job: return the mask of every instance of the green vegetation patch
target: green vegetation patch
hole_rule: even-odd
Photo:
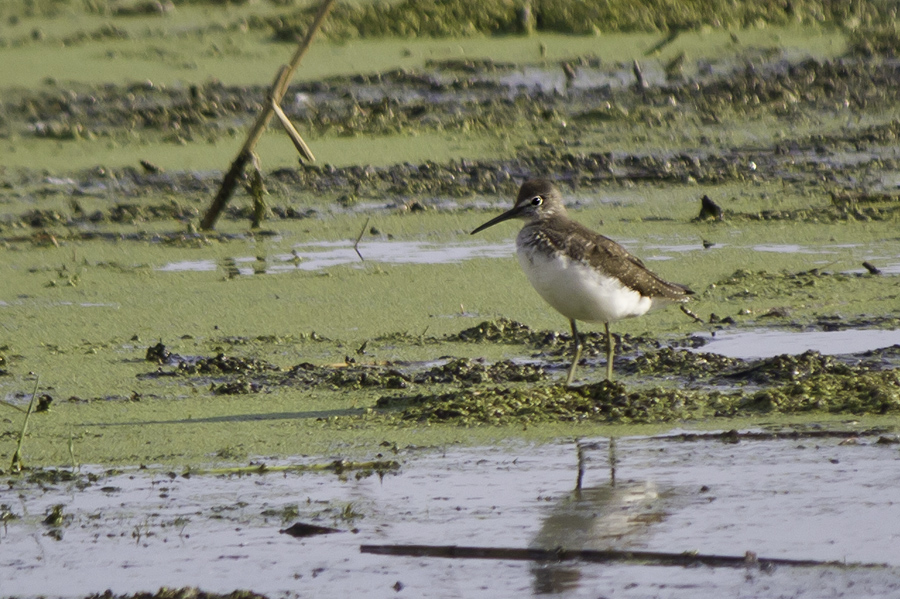
[[[448,340],[477,343],[485,342],[515,344],[546,345],[548,333],[535,331],[523,323],[505,318],[500,318],[492,321],[484,321],[475,326],[467,328],[454,335],[450,336]]]
[[[543,366],[503,360],[491,363],[481,359],[453,358],[424,370],[404,364],[358,364],[349,358],[345,364],[320,365],[304,362],[285,370],[262,360],[227,356],[223,353],[210,358],[202,357],[187,358],[169,353],[159,344],[148,349],[147,360],[170,366],[140,376],[143,380],[180,376],[196,376],[211,384],[212,391],[218,395],[236,395],[258,393],[267,389],[288,387],[311,388],[319,387],[336,390],[393,389],[405,389],[413,385],[438,385],[451,384],[466,387],[485,383],[534,382],[545,380],[548,376]]]
[[[853,30],[849,36],[849,50],[854,54],[866,57],[878,56],[897,57],[900,53],[900,31],[894,18],[883,22],[877,23],[867,27]]]
[[[719,375],[734,368],[739,365],[743,365],[745,361],[716,354],[690,351],[668,347],[664,347],[656,351],[648,351],[641,353],[632,360],[628,361],[623,371],[631,375],[664,375],[683,377],[690,379]]]
[[[463,390],[440,394],[420,394],[409,396],[379,398],[375,408],[402,420],[423,423],[452,423],[460,425],[497,425],[515,423],[523,424],[556,421],[587,421],[628,424],[670,422],[716,417],[750,416],[763,413],[792,414],[816,411],[859,415],[868,414],[881,415],[900,411],[900,374],[896,371],[852,373],[848,369],[842,374],[823,374],[785,385],[753,392],[735,391],[666,389],[662,388],[630,389],[620,383],[604,381],[570,389],[562,385],[523,387],[496,387],[480,390]]]
[[[792,355],[784,354],[757,361],[747,368],[741,368],[723,375],[723,379],[734,381],[740,381],[757,384],[770,384],[787,381],[801,381],[824,375],[847,377],[847,376],[865,374],[866,367],[853,367],[839,360],[833,356],[823,355],[815,351],[808,351],[798,355]]]
[[[746,401],[743,407],[748,410],[783,413],[822,412],[833,413],[874,414],[878,415],[897,412],[900,408],[900,373],[896,370],[878,372],[870,372],[849,376],[837,374],[827,374],[782,386],[757,392]]]
[[[381,397],[375,406],[379,409],[396,413],[400,419],[426,423],[451,422],[463,425],[525,423],[556,421],[587,421],[629,423],[647,423],[706,417],[734,412],[734,405],[741,397],[716,392],[702,393],[658,389],[630,391],[620,383],[604,381],[570,389],[563,385],[537,386],[526,388],[492,388],[476,391],[459,391],[435,395],[425,394],[395,398]]]

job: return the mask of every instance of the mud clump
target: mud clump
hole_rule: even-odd
[[[900,374],[892,370],[849,376],[824,374],[800,381],[751,393],[652,388],[629,391],[624,385],[605,381],[571,389],[561,386],[491,388],[480,390],[464,390],[447,393],[378,398],[375,408],[390,417],[421,423],[448,423],[467,426],[521,424],[548,422],[576,422],[641,423],[670,422],[717,417],[728,417],[766,413],[794,414],[814,411],[855,414],[883,414],[900,412]]]
[[[541,350],[545,355],[568,357],[572,351],[572,335],[553,331],[537,331],[519,322],[501,318],[493,321],[486,321],[445,338],[449,341],[456,341],[476,343],[488,342],[493,343],[529,345]],[[621,352],[630,352],[640,350],[658,350],[662,345],[657,339],[647,336],[635,336],[627,335],[614,335],[617,350]],[[595,332],[581,332],[580,336],[583,346],[582,356],[606,355],[606,334]]]
[[[161,364],[167,364],[171,358],[172,359],[173,355],[165,346],[161,341],[157,344],[148,348],[145,355],[145,360]]]
[[[538,332],[519,322],[503,318],[492,321],[485,321],[475,326],[463,330],[458,333],[447,338],[451,341],[457,341],[475,343],[488,342],[510,344],[529,344],[534,345],[543,344],[548,336],[546,332]]]
[[[154,593],[148,592],[142,592],[131,594],[115,595],[110,589],[102,593],[90,595],[85,599],[268,599],[267,596],[250,591],[238,590],[225,594],[213,593],[204,591],[191,587],[185,587],[177,589],[171,589],[164,587]]]
[[[148,348],[145,355],[146,360],[157,364],[175,366],[177,373],[189,375],[202,374],[242,374],[279,371],[282,369],[274,364],[253,358],[235,357],[220,353],[212,357],[186,357],[170,352],[162,342]]]
[[[248,381],[240,377],[238,380],[231,382],[217,385],[213,383],[210,388],[214,395],[243,395],[255,393],[259,393],[263,389],[262,385],[256,382]]]
[[[330,386],[336,389],[361,389],[366,388],[405,389],[414,384],[424,385],[451,384],[470,386],[490,382],[498,383],[511,382],[537,382],[547,377],[542,367],[528,364],[517,364],[507,360],[487,365],[484,361],[461,358],[453,358],[444,364],[416,373],[402,370],[396,366],[360,365],[351,364],[336,367],[318,366],[306,363],[294,366],[283,380],[283,384],[301,384],[307,386]]]
[[[808,351],[799,355],[791,355],[785,354],[761,360],[748,368],[726,374],[722,378],[731,381],[740,381],[757,384],[770,384],[788,381],[800,381],[823,375],[843,377],[859,374],[859,370],[851,367],[831,356],[824,356],[816,351]]]
[[[501,424],[558,421],[576,422],[581,421],[632,423],[658,422],[715,415],[723,411],[732,411],[736,402],[719,393],[704,394],[674,390],[654,389],[628,392],[624,385],[605,381],[571,389],[561,385],[524,388],[492,388],[481,391],[464,391],[435,395],[423,394],[400,398],[381,397],[376,404],[376,408],[397,413],[401,419],[422,422],[451,422],[463,425],[488,424]]]
[[[664,348],[664,344],[656,337],[645,335],[617,334],[613,333],[616,355],[620,356],[636,352],[653,352]],[[573,349],[571,335],[553,333],[544,337],[544,342],[536,344],[544,355],[567,359],[571,357]],[[607,350],[606,334],[594,331],[586,332],[580,331],[579,335],[582,342],[582,357],[606,356]],[[679,346],[685,343],[692,347],[696,341],[690,340],[684,341],[676,340],[671,344]]]
[[[509,382],[535,382],[548,378],[543,368],[537,365],[525,364],[517,364],[509,360],[505,360],[491,364],[485,364],[482,360],[454,359],[443,365],[434,367],[423,373],[414,377],[414,381],[419,384],[460,384],[470,386],[488,382],[498,383]]]
[[[683,377],[693,379],[718,375],[744,363],[740,360],[727,357],[717,354],[693,352],[686,350],[679,350],[666,347],[657,351],[645,352],[626,363],[622,370],[628,374],[637,375],[661,375]]]
[[[394,368],[377,366],[348,364],[344,366],[319,366],[309,363],[301,363],[291,368],[285,375],[278,378],[278,384],[309,387],[329,386],[335,389],[364,389],[369,388],[404,389],[409,386],[411,379],[408,375]]]
[[[859,367],[874,370],[885,370],[897,365],[900,360],[900,345],[894,345],[889,347],[871,350],[858,355],[862,358]]]
[[[409,385],[409,376],[395,369],[382,370],[378,368],[356,367],[345,368],[326,369],[325,373],[324,382],[336,388],[345,389],[357,389],[371,387],[376,387],[390,389],[406,389]]]
[[[898,31],[895,23],[891,22],[888,24],[876,24],[875,26],[862,28],[849,32],[848,39],[849,50],[851,54],[870,58],[878,55],[893,58],[900,56],[900,31]]]
[[[178,366],[179,371],[185,374],[241,374],[270,371],[280,371],[280,367],[264,361],[252,358],[231,357],[221,353],[211,358],[202,358],[194,362],[181,362]]]
[[[829,374],[811,378],[775,388],[758,391],[740,406],[744,410],[789,413],[798,413],[816,411],[831,413],[876,414],[880,415],[900,411],[900,374],[895,370],[877,372],[868,372],[855,376],[844,376]]]

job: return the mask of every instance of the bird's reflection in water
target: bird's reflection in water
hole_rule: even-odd
[[[253,265],[253,271],[255,275],[262,275],[267,274],[267,269],[268,267],[266,257],[263,255],[258,255]]]
[[[226,273],[226,277],[230,279],[236,278],[240,276],[240,270],[237,265],[236,261],[231,257],[225,257],[220,260],[220,265]]]
[[[654,483],[647,481],[623,481],[614,485],[606,485],[573,491],[559,501],[544,521],[540,530],[532,543],[532,547],[549,550],[560,548],[568,550],[600,550],[609,549],[626,550],[639,544],[653,523],[661,521],[665,517],[662,495]],[[561,593],[577,587],[581,576],[580,565],[576,562],[537,562],[532,567],[535,594]]]
[[[232,257],[224,257],[219,260],[219,265],[225,272],[227,279],[234,279],[241,276],[258,275],[264,275],[269,273],[269,264],[265,255],[259,255],[248,265],[249,260],[241,259],[241,263],[245,266],[240,266],[237,260]]]

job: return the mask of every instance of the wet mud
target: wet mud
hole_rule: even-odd
[[[614,127],[649,127],[651,137],[667,138],[677,126],[705,129],[704,118],[721,128],[771,116],[788,124],[810,120],[810,114],[879,112],[895,105],[897,65],[889,62],[869,63],[847,58],[825,63],[811,60],[787,66],[777,57],[700,83],[695,80],[665,84],[637,91],[630,87],[590,86],[559,91],[513,85],[489,76],[497,71],[493,65],[473,65],[472,72],[443,71],[439,64],[426,74],[393,73],[341,79],[293,87],[289,93],[308,98],[288,114],[302,130],[321,136],[390,136],[412,131],[518,132],[546,140],[517,148],[513,159],[343,167],[311,165],[274,170],[265,179],[271,194],[269,217],[277,219],[311,218],[316,211],[279,203],[293,190],[303,190],[348,203],[394,195],[430,204],[437,198],[471,198],[474,194],[513,196],[522,178],[535,173],[550,173],[573,190],[631,182],[724,184],[777,178],[796,187],[825,185],[831,199],[823,206],[724,212],[725,220],[820,222],[896,220],[898,194],[879,188],[878,179],[897,169],[891,150],[898,133],[897,121],[798,137],[779,134],[766,145],[747,148],[713,148],[709,134],[698,134],[683,147],[661,155],[639,151],[597,152],[590,138]],[[228,88],[217,82],[200,89],[119,88],[51,90],[5,102],[7,135],[78,142],[82,134],[92,139],[119,135],[164,143],[192,143],[217,137],[227,128],[234,137],[254,120],[266,88]],[[30,194],[71,196],[66,212],[36,208],[4,216],[3,229],[36,228],[59,225],[76,230],[92,224],[197,219],[198,207],[184,205],[187,198],[208,197],[217,187],[218,173],[166,172],[146,161],[131,167],[99,166],[55,181],[37,173],[4,171],[1,183],[8,189],[34,189]],[[123,202],[86,212],[77,198],[113,194],[119,199],[178,194],[182,200]],[[248,210],[232,205],[226,215],[241,220],[250,218]],[[864,163],[844,163],[850,153],[865,157]],[[863,172],[870,189],[861,190],[855,177]],[[374,88],[381,98],[361,98]]]
[[[348,419],[380,417],[386,422],[449,423],[465,426],[570,422],[643,423],[678,422],[709,418],[816,412],[861,415],[893,414],[900,410],[900,382],[897,372],[898,346],[856,354],[824,355],[816,351],[752,360],[702,352],[706,339],[690,336],[680,342],[692,349],[664,346],[652,338],[618,337],[619,372],[627,376],[626,383],[592,382],[571,389],[554,381],[567,366],[566,357],[572,338],[549,331],[535,331],[519,322],[504,320],[486,321],[443,339],[433,338],[419,341],[437,345],[444,341],[517,345],[533,356],[526,361],[489,361],[444,357],[432,364],[419,362],[361,363],[348,356],[343,364],[317,365],[306,362],[285,369],[257,360],[218,356],[186,358],[169,352],[160,344],[148,349],[147,360],[162,363],[158,369],[138,376],[142,378],[182,377],[205,386],[215,395],[264,394],[274,389],[322,389],[336,392],[408,390],[414,394],[383,395],[362,415],[347,415]],[[605,353],[603,334],[586,335],[586,366]]]

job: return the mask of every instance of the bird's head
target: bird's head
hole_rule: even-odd
[[[559,189],[551,181],[544,179],[532,179],[525,182],[520,189],[514,206],[509,210],[473,230],[471,234],[477,233],[487,228],[504,221],[516,218],[530,221],[541,220],[556,216],[564,216],[566,212]]]

